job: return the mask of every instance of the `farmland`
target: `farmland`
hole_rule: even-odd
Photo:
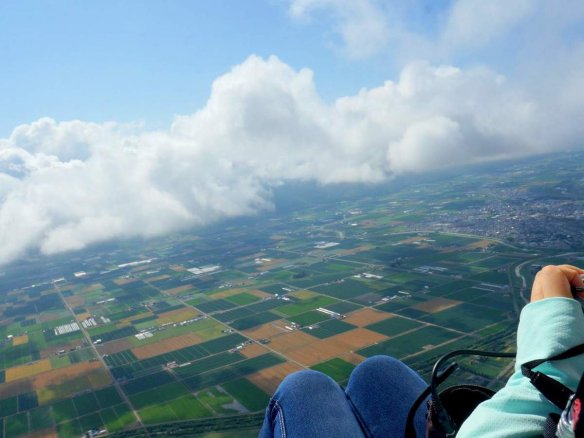
[[[508,348],[513,342],[513,333],[521,307],[525,304],[531,276],[543,262],[578,264],[583,254],[531,249],[481,234],[458,233],[433,226],[432,218],[458,199],[471,182],[475,196],[486,196],[476,178],[459,177],[457,190],[444,190],[433,183],[366,196],[354,196],[302,207],[290,213],[228,224],[150,241],[121,243],[113,248],[94,249],[73,257],[36,258],[5,269],[0,300],[0,435],[77,437],[91,429],[113,436],[139,436],[148,432],[180,430],[200,436],[241,436],[257,434],[262,412],[276,386],[291,372],[307,369],[322,371],[344,385],[357,364],[372,355],[387,354],[402,359],[426,378],[436,357],[460,347]],[[497,362],[479,364],[469,361],[455,379],[499,386]]]

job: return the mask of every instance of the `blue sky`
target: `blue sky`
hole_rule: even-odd
[[[285,2],[265,0],[197,1],[182,0],[164,1],[24,1],[0,2],[0,105],[6,109],[0,123],[0,136],[7,136],[15,126],[48,116],[61,120],[78,119],[96,121],[142,121],[154,128],[167,127],[175,114],[189,113],[202,106],[208,98],[212,81],[252,54],[263,56],[276,55],[293,67],[309,67],[315,71],[319,91],[326,100],[353,93],[362,87],[377,85],[393,73],[389,56],[353,61],[329,47],[330,22],[324,13],[318,17],[324,21],[301,22],[290,18]]]
[[[311,181],[320,184],[353,183],[383,183],[399,176],[554,152],[563,155],[584,146],[584,2],[577,0],[308,0],[30,1],[0,1],[0,171],[0,265],[34,253],[51,254],[78,250],[106,240],[153,237],[214,222],[227,217],[248,216],[273,208],[272,189],[290,181]]]

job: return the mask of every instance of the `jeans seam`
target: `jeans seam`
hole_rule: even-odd
[[[284,423],[284,419],[282,409],[278,401],[274,399],[274,406],[276,407],[277,411],[277,416],[280,420],[280,429],[282,437],[282,438],[286,438],[286,432]]]
[[[355,405],[352,401],[350,396],[348,392],[344,391],[345,393],[346,398],[353,413],[362,431],[366,438],[370,438],[374,436],[372,434],[369,430],[368,426],[363,419],[360,413]],[[341,385],[341,389],[342,389],[345,390],[344,389]]]

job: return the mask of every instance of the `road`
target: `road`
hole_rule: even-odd
[[[115,388],[118,393],[131,409],[132,412],[135,417],[140,429],[150,438],[150,435],[133,405],[111,372],[110,368],[105,362],[102,356],[94,345],[88,332],[77,318],[74,311],[66,301],[58,284],[53,284],[58,293],[62,301],[71,314],[73,315],[79,326],[80,330],[89,346],[89,348],[92,348],[96,357],[101,363],[103,367],[107,370],[111,377]]]

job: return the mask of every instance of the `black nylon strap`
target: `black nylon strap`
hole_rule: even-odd
[[[544,359],[540,359],[534,360],[527,362],[521,366],[522,372],[527,377],[525,369],[530,371],[534,368],[547,361],[561,360],[573,357],[584,353],[584,344],[580,344],[565,351],[557,355]]]
[[[522,373],[525,377],[529,378],[532,384],[551,402],[561,410],[565,408],[570,397],[574,392],[564,385],[546,375],[539,372],[534,372],[533,369],[545,362],[566,359],[577,356],[584,353],[584,344],[580,344],[561,353],[546,359],[533,360],[526,363],[521,366]]]

